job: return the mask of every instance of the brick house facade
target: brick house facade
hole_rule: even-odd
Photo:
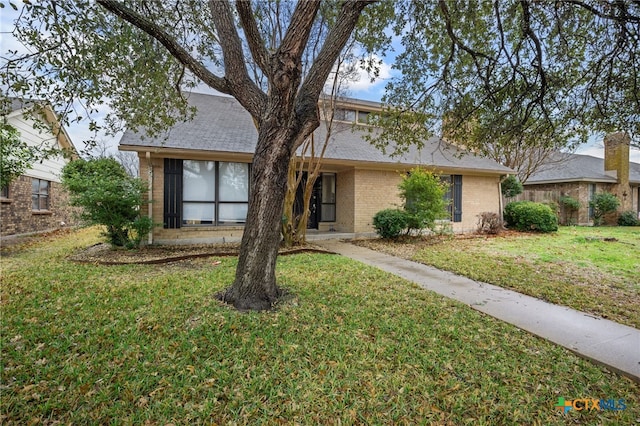
[[[524,191],[516,200],[528,200],[538,202],[552,202],[558,205],[558,214],[562,224],[590,225],[593,220],[589,202],[595,193],[608,192],[614,194],[620,202],[618,212],[605,217],[605,223],[615,224],[619,213],[626,211],[634,211],[640,218],[640,164],[630,162],[630,137],[623,133],[615,133],[606,136],[604,142],[605,148],[604,159],[586,155],[570,154],[558,154],[564,157],[555,160],[553,164],[534,173],[524,184]],[[577,199],[582,207],[576,212],[567,212],[560,201],[563,196]]]
[[[22,175],[9,185],[7,197],[0,197],[0,235],[5,236],[20,234],[25,234],[48,231],[75,224],[75,208],[69,206],[69,199],[67,191],[57,182],[49,182],[47,208],[35,210],[33,208],[32,190],[34,185],[34,178]]]
[[[49,231],[76,224],[75,209],[69,206],[68,195],[60,183],[60,172],[68,160],[65,156],[59,156],[36,162],[20,176],[9,184],[8,188],[3,188],[0,197],[0,236],[5,237],[13,235],[28,234]],[[72,158],[76,156],[74,147],[66,131],[61,127],[53,110],[48,106],[42,107],[32,102],[24,102],[13,98],[9,111],[1,118],[19,131],[21,138],[31,146],[46,146],[66,150]],[[29,108],[38,108],[38,112],[28,112]]]
[[[150,138],[131,131],[125,132],[120,142],[119,150],[138,152],[140,162],[140,177],[148,183],[152,201],[146,213],[163,226],[153,229],[152,241],[158,243],[199,242],[241,239],[248,201],[250,168],[257,135],[251,116],[232,98],[191,93],[188,100],[199,111],[191,122],[177,124],[164,136]],[[462,152],[436,138],[426,141],[422,150],[412,149],[400,158],[392,158],[373,147],[363,137],[364,132],[357,124],[370,112],[380,108],[378,104],[350,99],[342,102],[337,114],[342,120],[334,126],[312,198],[310,228],[320,231],[365,234],[373,233],[372,219],[376,212],[399,205],[398,186],[402,175],[417,166],[427,168],[451,182],[451,228],[458,233],[477,229],[477,214],[487,211],[499,213],[501,209],[500,178],[513,171],[489,159]],[[314,134],[315,140],[324,141],[327,129],[321,124]]]

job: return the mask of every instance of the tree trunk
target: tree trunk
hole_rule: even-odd
[[[281,290],[277,287],[275,275],[276,261],[279,248],[284,197],[286,192],[289,161],[292,155],[292,148],[297,136],[293,130],[274,125],[269,126],[264,122],[259,132],[252,170],[252,185],[246,222],[241,244],[239,260],[233,285],[218,295],[219,299],[234,306],[239,310],[269,310],[281,294]]]

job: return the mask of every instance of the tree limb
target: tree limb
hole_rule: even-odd
[[[210,0],[209,5],[212,13],[212,17],[224,58],[225,80],[229,89],[226,93],[233,95],[239,102],[253,117],[254,121],[258,122],[266,102],[266,96],[256,84],[250,79],[247,69],[241,41],[236,28],[231,7],[228,1]],[[250,40],[248,44],[261,42],[258,40]]]
[[[97,0],[97,3],[107,10],[138,28],[157,40],[181,63],[194,73],[198,78],[211,87],[223,93],[230,93],[230,89],[227,83],[224,79],[217,76],[210,71],[199,61],[192,57],[188,51],[179,44],[177,40],[159,26],[117,0]]]
[[[313,107],[313,114],[317,114],[317,101],[335,61],[347,42],[351,34],[357,23],[363,9],[369,4],[375,2],[370,0],[348,0],[343,3],[341,11],[336,21],[336,25],[330,30],[317,58],[300,89],[300,93],[297,100],[296,111],[302,116],[307,115],[302,112],[310,113],[309,109]]]
[[[244,0],[238,0],[236,3],[236,9],[246,36],[248,45],[255,62],[263,73],[267,75],[270,75],[268,67],[268,57],[269,55],[265,47],[265,43],[260,33],[255,20],[250,1]]]

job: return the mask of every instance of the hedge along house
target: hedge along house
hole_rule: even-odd
[[[188,96],[189,103],[198,109],[193,121],[176,124],[164,137],[152,138],[127,130],[120,141],[119,150],[138,152],[141,178],[148,180],[152,201],[148,213],[160,226],[154,229],[150,242],[171,243],[229,241],[241,238],[247,210],[252,157],[257,139],[257,132],[250,116],[234,98],[193,93]],[[455,232],[476,230],[478,213],[489,211],[499,213],[501,209],[500,184],[501,177],[514,172],[488,159],[462,153],[438,139],[428,140],[422,150],[412,149],[408,154],[396,159],[388,157],[363,139],[367,116],[381,107],[377,103],[344,99],[336,110],[333,129],[321,168],[321,174],[316,181],[310,208],[309,228],[324,232],[336,232],[360,235],[373,233],[372,218],[381,209],[399,206],[398,187],[402,174],[416,166],[422,166],[439,174],[451,183],[451,224]],[[317,146],[326,137],[326,127],[323,122],[314,134]]]
[[[75,209],[69,206],[69,196],[60,183],[61,170],[69,160],[62,155],[36,162],[20,176],[6,187],[1,189],[0,200],[0,236],[28,234],[49,231],[76,224]],[[21,100],[13,98],[7,104],[7,110],[3,112],[2,120],[18,130],[21,139],[29,145],[46,148],[55,148],[69,153],[71,158],[77,157],[76,150],[69,136],[60,123],[53,109],[45,103]]]
[[[589,202],[596,193],[609,192],[615,195],[621,203],[618,212],[633,211],[640,216],[640,164],[630,162],[630,137],[624,133],[614,133],[606,136],[604,140],[604,159],[586,155],[572,154],[557,154],[565,158],[554,159],[553,163],[534,173],[524,184],[524,192],[516,199],[540,202],[553,202],[558,204],[561,222],[567,224],[590,225],[593,219],[593,213],[589,206]],[[560,201],[562,197],[572,197],[580,202],[580,209],[576,212],[565,211]],[[605,218],[607,223],[615,223],[618,213]]]

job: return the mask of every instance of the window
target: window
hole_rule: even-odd
[[[8,199],[9,197],[9,187],[7,186],[0,188],[0,198]]]
[[[184,160],[182,167],[182,225],[217,225],[245,223],[248,207],[249,185],[249,164],[244,163]]]
[[[334,222],[336,219],[336,175],[333,173],[322,173],[321,178],[321,202],[320,221],[325,222]]]
[[[32,181],[32,211],[45,211],[49,209],[49,182],[45,180],[37,179],[33,178]]]
[[[183,163],[183,195],[182,216],[183,224],[215,224],[215,162],[211,161],[193,161],[185,160]]]
[[[444,198],[448,203],[448,208],[450,219],[454,222],[462,222],[462,175],[440,175],[442,181],[448,183],[449,185],[448,191],[445,193]]]
[[[356,120],[356,111],[351,109],[336,108],[335,110],[334,117],[335,120],[351,122],[355,122]]]
[[[369,118],[370,112],[364,111],[358,111],[358,123],[362,124],[366,124],[369,122]]]

